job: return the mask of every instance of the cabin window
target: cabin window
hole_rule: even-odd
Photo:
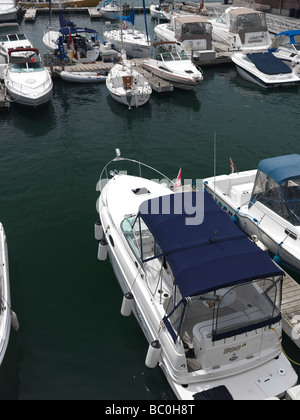
[[[252,195],[249,206],[253,205],[255,201],[258,201],[292,224],[296,226],[300,226],[300,179],[289,180],[281,185],[276,182],[270,177],[261,172],[258,171],[255,182]]]

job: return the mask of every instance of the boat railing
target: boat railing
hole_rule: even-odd
[[[133,163],[133,164],[137,165],[138,169],[138,176],[142,178],[142,170],[148,170],[152,171],[155,176],[153,179],[159,182],[164,181],[162,182],[168,183],[170,187],[175,186],[175,181],[170,179],[164,174],[158,170],[142,162],[132,159],[121,157],[120,149],[115,149],[116,154],[115,158],[108,162],[104,167],[101,172],[97,186],[97,191],[102,191],[102,188],[105,186],[109,179],[109,177],[112,177],[119,173],[117,169],[109,170],[109,168],[113,163],[120,162],[124,162],[124,161]]]
[[[270,16],[269,14],[266,14],[267,27],[268,27],[269,32],[274,33],[278,33],[289,30],[300,29],[300,23],[296,23],[293,21],[289,20],[285,20],[282,16],[278,17],[273,15],[274,16]]]

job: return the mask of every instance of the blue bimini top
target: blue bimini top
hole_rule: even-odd
[[[287,181],[291,179],[295,179],[300,178],[300,154],[291,154],[262,160],[258,166],[258,171],[263,173],[270,177],[276,182],[280,185]]]
[[[247,238],[246,234],[239,229],[225,212],[221,210],[210,195],[206,192],[184,192],[148,200],[141,205],[139,214],[148,227],[166,258],[172,270],[177,285],[183,298],[203,294],[224,287],[245,283],[256,279],[282,275],[282,271],[276,266],[267,253],[263,251]],[[201,199],[203,204],[204,218],[202,223],[195,225],[187,225],[187,220],[191,216],[188,204],[199,204]],[[169,205],[165,206],[166,200],[169,200]],[[181,207],[183,211],[178,211]]]
[[[260,52],[258,53],[250,53],[246,54],[249,59],[253,62],[257,69],[263,73],[271,75],[280,74],[287,74],[292,72],[291,68],[279,58],[268,52],[264,53]]]

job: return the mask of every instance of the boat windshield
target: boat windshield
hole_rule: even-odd
[[[25,63],[27,62],[24,62],[20,63],[12,63],[10,67],[10,70],[13,72],[33,72],[43,70],[44,68],[41,62],[31,62]]]
[[[298,34],[293,35],[292,39],[287,35],[283,33],[282,34],[275,36],[274,36],[270,49],[276,51],[279,47],[283,47],[291,50],[292,51],[300,51],[300,33]]]
[[[269,208],[289,222],[296,226],[300,226],[300,178],[289,180],[280,185],[271,178],[262,172],[258,171],[255,182],[251,199],[249,205],[250,208],[256,200]]]

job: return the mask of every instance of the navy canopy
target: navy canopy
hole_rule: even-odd
[[[245,55],[251,60],[258,70],[265,74],[273,75],[276,74],[285,74],[293,72],[290,67],[280,59],[272,54],[268,52],[264,53],[260,52],[258,53],[249,53]]]
[[[64,28],[60,28],[59,32],[63,35],[69,35],[70,33],[73,35],[77,34],[78,33],[98,33],[96,30],[87,28],[73,27],[62,27]]]
[[[275,265],[267,253],[258,248],[231,220],[227,214],[221,210],[208,193],[204,192],[185,192],[157,198],[144,202],[140,208],[140,216],[146,224],[157,242],[170,265],[177,285],[183,298],[201,294],[227,286],[231,286],[251,281],[255,279],[278,275],[282,275],[282,271]],[[187,220],[191,217],[190,210],[186,211],[185,207],[190,209],[190,203],[197,204],[200,208],[196,210],[201,212],[199,201],[203,200],[204,219],[202,223],[195,225],[186,225]],[[166,200],[169,200],[169,211],[166,211]],[[182,212],[177,211],[182,206]]]
[[[300,154],[291,154],[262,160],[258,166],[258,171],[263,173],[270,177],[276,182],[281,185],[282,183],[286,182],[290,179],[300,178]]]

